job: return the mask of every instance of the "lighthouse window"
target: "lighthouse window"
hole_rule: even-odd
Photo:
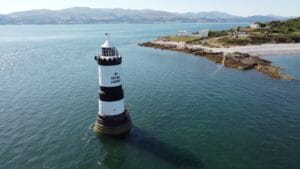
[[[115,56],[116,55],[116,51],[115,48],[102,48],[102,55],[105,56]]]

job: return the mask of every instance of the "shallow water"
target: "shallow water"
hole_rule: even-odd
[[[219,66],[203,58],[173,51],[165,51],[148,48],[141,48],[136,44],[166,34],[173,34],[182,29],[193,31],[203,28],[224,29],[243,24],[122,24],[100,25],[55,25],[33,26],[0,26],[0,168],[7,169],[38,168],[56,169],[69,168],[134,169],[140,168],[147,169],[163,168],[168,169],[197,169],[202,168],[215,169],[234,168],[239,169],[270,168],[275,169],[300,168],[300,56],[270,56],[266,58],[285,68],[285,72],[299,79],[291,82],[272,79],[254,71],[240,71],[223,67],[217,72]],[[98,106],[97,95],[98,86],[97,65],[93,58],[98,51],[105,32],[110,32],[114,43],[123,57],[123,83],[126,105],[129,110],[134,126],[130,136],[126,139],[118,140],[105,137],[97,138],[91,130],[91,126],[96,118]]]

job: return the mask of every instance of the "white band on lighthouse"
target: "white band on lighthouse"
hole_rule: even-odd
[[[113,87],[122,85],[121,80],[121,65],[114,65],[106,66],[102,65],[98,67],[99,75],[99,85],[103,87]]]
[[[121,100],[108,102],[99,100],[99,110],[98,114],[102,116],[111,116],[120,114],[124,113],[125,109],[124,103],[124,99]]]

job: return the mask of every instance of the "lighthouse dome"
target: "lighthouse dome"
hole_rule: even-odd
[[[109,33],[105,33],[106,37],[106,41],[103,43],[101,47],[104,48],[108,48],[113,47],[112,43],[111,43],[109,35],[111,35]]]
[[[115,46],[114,48],[109,38],[109,34],[108,33],[104,34],[106,35],[106,41],[101,45],[102,51],[102,56],[103,58],[110,57],[108,58],[115,57],[117,57],[115,58],[119,57],[117,49],[115,49]]]
[[[108,48],[113,47],[113,46],[110,40],[109,39],[108,37],[104,43],[103,43],[101,47],[104,48]]]

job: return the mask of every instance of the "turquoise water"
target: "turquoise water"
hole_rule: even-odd
[[[215,72],[220,67],[204,58],[171,51],[164,51],[148,48],[141,48],[136,44],[167,34],[173,34],[182,29],[193,31],[203,28],[224,29],[243,24],[135,24],[85,25],[4,26],[0,26],[0,169],[72,169],[76,168],[85,169],[160,169],[272,169],[300,169],[300,56],[268,56],[275,64],[285,68],[285,72],[299,79],[291,82],[272,79],[254,71],[240,71],[223,67],[219,72]],[[98,51],[105,32],[110,32],[114,43],[123,57],[123,76],[126,104],[133,121],[134,127],[128,139],[118,140],[105,137],[97,138],[90,128],[96,118],[98,106],[97,96],[98,86],[97,65],[93,58]]]

